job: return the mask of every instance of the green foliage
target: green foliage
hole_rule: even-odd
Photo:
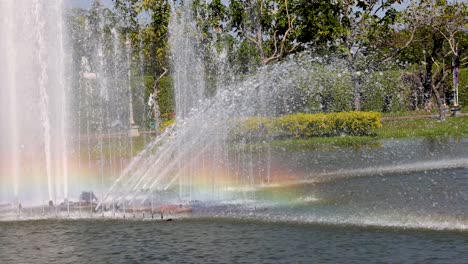
[[[405,10],[404,23],[407,30],[403,33],[410,36],[409,41],[404,47],[400,55],[402,59],[413,63],[419,66],[418,81],[423,88],[423,100],[419,100],[424,108],[431,101],[435,101],[440,110],[445,103],[444,99],[445,93],[450,85],[449,81],[451,69],[461,67],[458,58],[464,58],[467,54],[467,33],[463,30],[468,20],[468,5],[463,1],[452,1],[427,0],[423,1],[411,1],[409,7]],[[444,113],[440,111],[440,117]]]
[[[131,84],[132,89],[133,103],[134,119],[137,124],[144,125],[150,125],[148,124],[144,124],[145,121],[148,122],[148,117],[150,109],[148,109],[148,99],[154,85],[154,78],[151,76],[133,77]],[[160,79],[159,84],[158,102],[159,104],[161,115],[164,121],[170,119],[172,114],[175,110],[174,103],[174,93],[172,85],[172,80],[170,76],[165,76]]]
[[[461,69],[459,72],[459,101],[463,111],[466,112],[467,112],[468,106],[468,69]]]
[[[264,117],[253,117],[240,121],[233,121],[238,122],[238,126],[236,128],[233,132],[233,136],[239,139],[240,138],[250,139],[257,138],[264,138],[272,136],[275,132],[276,128],[274,125],[274,121],[272,118]]]
[[[422,65],[414,66],[420,73],[424,96],[431,92],[430,85],[431,79],[439,81],[438,72],[424,65],[443,64],[442,54],[449,54],[450,44],[457,44],[460,59],[465,58],[468,51],[467,33],[462,29],[451,35],[466,19],[466,4],[447,1],[430,0],[410,2],[420,7],[413,10],[411,5],[399,12],[393,7],[402,0],[340,1],[310,0],[232,0],[227,2],[222,0],[193,0],[192,7],[194,18],[202,35],[201,48],[206,67],[207,94],[215,94],[219,66],[213,60],[213,50],[226,51],[230,69],[237,75],[250,74],[259,66],[299,51],[312,49],[319,54],[335,54],[347,60],[346,72],[314,71],[310,73],[317,82],[300,84],[298,94],[303,93],[307,100],[299,110],[306,112],[336,112],[354,109],[389,112],[409,110],[409,88],[401,79],[401,72],[391,71],[377,58],[390,58],[398,56],[399,60]],[[97,10],[103,10],[107,21],[132,43],[133,76],[152,76],[156,78],[169,67],[168,26],[171,13],[170,0],[112,0],[115,8],[109,9],[94,1],[93,8],[81,14],[75,10],[72,28],[83,28],[85,15],[89,20],[92,29],[97,29],[102,16],[97,15]],[[173,94],[169,77],[162,79],[158,87],[160,108],[163,115],[173,111]],[[466,110],[468,103],[466,73],[460,70],[460,101]],[[383,71],[360,75],[356,74],[370,68],[377,68]],[[152,90],[151,81],[145,81],[145,99]],[[176,8],[188,1],[172,1]],[[450,65],[451,55],[446,55],[445,65]],[[359,108],[354,105],[355,98],[360,100]],[[444,40],[442,33],[451,38]],[[104,31],[111,27],[106,24]]]
[[[141,58],[145,64],[145,73],[155,77],[160,75],[168,65],[168,56],[169,52],[168,41],[168,27],[170,16],[170,5],[169,0],[113,0],[115,8],[116,14],[120,20],[122,31],[129,34],[132,47],[139,47],[134,49],[135,54],[134,59]],[[139,19],[144,16],[146,19]],[[134,62],[139,63],[139,59]]]
[[[309,98],[308,103],[309,112],[314,112],[318,111],[323,112],[335,112],[348,111],[352,110],[352,86],[351,77],[348,72],[330,71],[323,68],[317,68],[311,75],[313,80],[317,80],[314,89],[315,90],[320,92],[317,95]],[[313,110],[315,107],[316,111]]]
[[[363,79],[362,90],[362,110],[367,111],[392,112],[396,112],[410,109],[410,93],[411,86],[403,82],[402,77],[402,71],[380,71],[378,72],[373,72]]]
[[[445,140],[449,138],[459,139],[468,136],[468,117],[452,117],[443,122],[433,118],[407,119],[389,120],[383,121],[381,128],[371,129],[372,136],[348,136],[297,138],[293,137],[272,139],[274,140],[267,142],[253,141],[260,138],[250,138],[251,143],[257,150],[264,151],[266,146],[276,148],[283,150],[286,149],[296,151],[307,149],[327,149],[337,147],[355,147],[370,146],[381,147],[382,140],[404,138],[402,139],[413,138],[422,138],[428,140]]]
[[[254,140],[258,140],[278,138],[306,138],[326,136],[351,135],[370,135],[373,130],[381,127],[381,117],[380,113],[372,112],[339,112],[341,113],[318,114],[310,114],[300,113],[282,116],[277,118],[257,117],[253,117],[242,120],[233,132],[234,139]]]
[[[213,0],[209,3],[202,0],[195,0],[192,4],[192,8],[194,12],[194,16],[196,19],[200,29],[205,36],[211,38],[213,33],[220,33],[224,28],[223,21],[224,23],[227,13],[227,7],[219,0]]]
[[[261,65],[261,61],[256,49],[254,45],[250,42],[243,40],[239,45],[235,53],[231,53],[230,61],[237,73],[241,74],[245,74],[249,73],[252,69],[257,67]]]
[[[335,43],[337,50],[345,56],[349,62],[351,67],[355,67],[354,61],[363,55],[367,56],[370,52],[379,53],[383,50],[378,44],[383,40],[387,39],[394,30],[393,26],[397,21],[398,14],[393,5],[401,3],[401,0],[386,0],[380,1],[376,0],[366,1],[363,0],[351,1],[342,0],[337,2],[339,7],[337,11],[339,13],[338,17],[340,18],[339,23],[340,28],[335,39]]]
[[[302,111],[309,112],[336,112],[349,111],[353,109],[353,88],[351,75],[348,71],[340,72],[335,70],[331,70],[318,66],[310,73],[313,84],[309,82],[300,85],[299,89],[310,90],[307,100],[306,108]],[[359,74],[362,97],[362,111],[394,112],[410,110],[411,102],[410,98],[411,86],[402,80],[403,71],[397,70],[391,70],[368,73],[364,72]]]
[[[291,11],[297,15],[296,29],[293,35],[295,42],[300,43],[303,48],[306,45],[311,45],[315,47],[320,47],[336,40],[342,33],[343,29],[342,25],[340,25],[339,16],[341,12],[341,8],[339,3],[334,1],[320,1],[298,0],[291,2]],[[284,26],[281,28],[283,32],[287,29]]]
[[[168,127],[174,124],[175,122],[175,118],[171,118],[173,119],[168,119],[164,121],[163,122],[161,125],[160,130],[161,132],[165,130]]]
[[[265,64],[271,61],[276,60],[295,52],[303,50],[311,46],[317,47],[321,45],[327,45],[333,42],[342,35],[343,29],[340,23],[339,18],[342,13],[341,4],[339,1],[316,0],[318,1],[300,0],[289,1],[279,0],[257,0],[253,1],[231,0],[227,12],[226,19],[229,28],[239,39],[241,43],[247,41],[253,44],[257,54]]]
[[[296,43],[293,42],[292,33],[295,29],[293,25],[294,16],[289,11],[292,7],[287,1],[269,0],[243,1],[239,0],[231,0],[229,6],[228,12],[230,18],[228,22],[229,28],[240,40],[241,43],[245,41],[251,42],[255,48],[259,57],[264,64],[282,57],[295,49]]]
[[[159,81],[158,87],[159,89],[158,98],[158,102],[161,114],[170,113],[175,112],[174,101],[174,93],[172,83],[172,78],[168,76],[163,76]],[[150,93],[153,91],[151,89],[154,85],[154,78],[151,76],[145,76],[145,81],[146,93],[145,98],[148,98]]]
[[[279,137],[284,138],[292,137],[297,138],[301,138],[319,136],[329,135],[331,131],[331,114],[328,115],[324,114],[309,114],[300,113],[296,114],[286,115],[278,118],[274,120],[275,127],[278,131]]]
[[[160,79],[159,84],[159,89],[158,100],[160,108],[161,113],[171,113],[175,111],[174,100],[174,92],[172,84],[172,78],[168,76],[165,76]]]

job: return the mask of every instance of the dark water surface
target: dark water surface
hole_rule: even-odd
[[[468,263],[468,233],[457,231],[452,232],[442,231],[410,230],[400,229],[277,223],[214,219],[181,219],[170,222],[154,221],[110,220],[56,220],[5,222],[0,222],[0,263]]]

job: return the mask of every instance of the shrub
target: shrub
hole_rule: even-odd
[[[367,135],[371,134],[372,130],[381,127],[381,114],[376,112],[356,112],[346,112],[323,114],[324,113],[312,114],[298,113],[275,118],[261,117],[253,117],[241,120],[237,127],[233,131],[233,135],[235,139],[244,139],[249,141],[262,140],[268,138],[307,138],[325,136],[352,135]]]
[[[262,138],[266,138],[272,136],[274,129],[272,119],[265,117],[251,117],[239,121],[239,120],[235,121],[237,124],[236,128],[232,132],[233,136],[237,139],[243,139],[241,138],[249,139]]]
[[[463,112],[467,112],[468,106],[468,69],[461,69],[459,72],[459,102],[462,107]]]
[[[350,111],[354,108],[353,89],[353,85],[351,75],[348,71],[318,66],[314,66],[312,71],[299,88],[308,92],[304,95],[308,102],[301,111],[310,113],[319,112],[333,112]],[[394,112],[408,110],[412,107],[410,98],[411,92],[411,85],[404,82],[402,77],[405,72],[398,70],[388,70],[361,74],[358,76],[360,88],[362,96],[361,106],[364,111]]]
[[[406,110],[410,109],[411,102],[410,97],[411,85],[405,83],[402,79],[402,71],[382,71],[380,72],[374,72],[363,78],[362,89],[361,88],[362,96],[362,109],[365,111],[394,112]]]
[[[319,79],[319,86],[321,86],[320,101],[321,111],[326,112],[332,112],[349,111],[353,109],[353,89],[351,79],[351,75],[347,72],[343,72],[333,71],[326,74],[322,73]]]
[[[310,113],[321,112],[329,112],[348,111],[353,109],[353,104],[351,76],[348,72],[335,69],[331,69],[316,64],[313,69],[301,85],[300,89],[306,91],[306,104],[302,111]]]
[[[329,135],[339,135],[343,134],[350,135],[369,135],[373,129],[380,128],[381,126],[381,114],[377,112],[349,112],[333,113],[328,115],[328,119],[330,124],[330,131]]]
[[[168,127],[175,123],[175,118],[171,119],[170,119],[163,121],[159,130],[161,131],[159,132],[162,132]]]
[[[299,113],[297,114],[286,115],[275,119],[274,118],[273,123],[279,137],[284,137],[288,138],[290,137],[301,138],[319,136],[325,135],[329,134],[330,130],[330,126],[327,121],[327,114],[309,114]]]

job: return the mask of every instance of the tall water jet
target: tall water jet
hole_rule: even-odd
[[[3,63],[0,67],[0,85],[1,89],[0,108],[1,117],[0,130],[2,134],[0,141],[0,163],[1,169],[0,182],[6,189],[2,191],[0,200],[33,203],[38,203],[68,198],[68,153],[67,146],[69,126],[68,119],[68,82],[66,61],[68,55],[65,36],[65,24],[63,20],[63,4],[61,0],[43,1],[9,1],[0,1],[0,33],[2,37],[0,44],[0,59]]]
[[[205,91],[205,76],[204,65],[198,40],[199,34],[197,26],[193,18],[191,7],[192,1],[188,1],[177,9],[172,11],[169,27],[169,32],[170,36],[169,41],[171,47],[174,91],[175,91],[176,126],[181,126],[186,118],[188,118],[200,104],[203,99]],[[190,186],[193,178],[194,168],[198,160],[190,160],[190,156],[188,160],[180,159],[177,166],[180,172],[177,177],[179,188],[179,195],[182,197],[191,197],[191,190]],[[186,137],[187,141],[183,140],[179,141],[176,150],[183,149],[185,145],[191,144],[190,139]]]
[[[132,45],[130,37],[124,24],[116,22],[111,10],[97,2],[93,2],[92,8],[77,15],[78,19],[73,22],[71,34],[76,43],[83,43],[74,47],[75,67],[80,68],[80,74],[75,75],[77,85],[75,98],[79,99],[75,106],[78,110],[75,118],[78,122],[78,146],[86,155],[80,158],[80,166],[89,171],[84,175],[80,175],[80,181],[75,180],[75,191],[95,191],[101,199],[101,193],[128,162],[133,155],[133,137],[139,134],[138,125],[144,124],[142,101],[133,100],[140,94],[144,93],[144,80],[140,75],[140,61],[136,58],[139,50],[137,45]]]
[[[205,76],[203,58],[200,56],[201,52],[199,45],[199,33],[195,22],[192,16],[191,7],[191,1],[187,1],[185,4],[172,12],[169,28],[170,37],[169,41],[171,49],[172,59],[172,64],[174,80],[175,100],[177,120],[181,121],[187,117],[194,108],[197,108],[204,96],[205,88]]]

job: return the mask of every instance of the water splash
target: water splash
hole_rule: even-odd
[[[1,140],[1,166],[3,170],[0,180],[3,186],[12,186],[13,191],[2,191],[2,200],[13,200],[12,195],[17,203],[28,203],[46,200],[66,199],[68,192],[67,143],[68,139],[68,87],[66,66],[65,62],[68,58],[66,47],[65,30],[62,8],[63,4],[61,0],[47,1],[1,1],[0,6],[0,31],[4,37],[0,44],[0,56],[6,67],[0,67],[0,82],[2,97],[0,109],[2,113],[2,123],[0,127],[3,134]]]
[[[190,8],[183,6],[173,12],[170,28],[177,120],[174,132],[165,134],[148,146],[144,152],[136,158],[113,185],[103,202],[105,204],[114,199],[123,204],[136,204],[141,207],[156,193],[176,188],[180,199],[186,201],[197,199],[212,199],[225,198],[227,189],[240,185],[254,186],[269,181],[270,169],[256,169],[263,166],[255,165],[252,153],[256,150],[246,142],[246,138],[233,142],[232,135],[241,120],[247,117],[255,117],[273,116],[293,112],[303,106],[301,100],[295,100],[317,88],[321,81],[310,73],[328,70],[336,70],[340,64],[336,63],[331,67],[320,65],[315,57],[305,53],[299,56],[271,66],[262,68],[255,75],[226,78],[220,76],[217,81],[216,94],[208,96],[206,92],[207,87],[204,64],[199,55],[201,46],[197,37],[198,31],[193,21]],[[218,54],[213,52],[221,65],[226,58],[225,53]],[[271,159],[260,161],[267,168],[271,167]],[[238,151],[232,151],[233,144],[237,145]],[[225,67],[218,67],[221,72],[226,71]],[[248,199],[249,193],[242,193]]]

